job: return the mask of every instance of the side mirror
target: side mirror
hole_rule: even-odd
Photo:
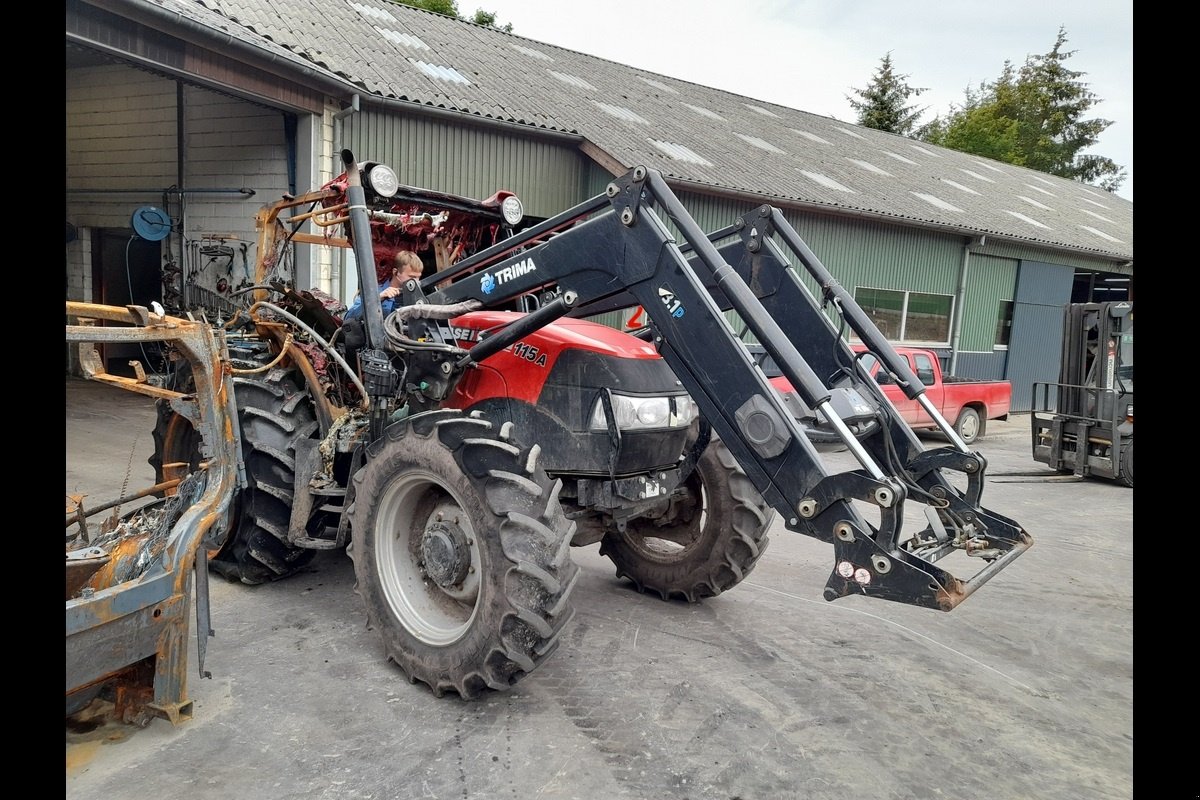
[[[917,369],[917,376],[921,383],[927,386],[933,385],[935,381],[932,368],[925,369]]]
[[[895,383],[892,377],[886,370],[882,369],[875,375],[876,382],[880,385],[890,385]]]

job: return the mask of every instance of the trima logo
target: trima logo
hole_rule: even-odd
[[[658,293],[664,305],[673,318],[681,318],[685,312],[682,302],[678,299],[674,293],[663,287],[659,287]]]
[[[536,266],[532,258],[527,258],[521,261],[516,262],[494,272],[482,275],[480,287],[484,294],[491,294],[497,287],[514,279],[536,271]]]

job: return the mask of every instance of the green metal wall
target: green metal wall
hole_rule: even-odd
[[[1049,263],[1068,266],[1079,269],[1106,272],[1131,272],[1108,260],[1069,253],[1007,243],[994,245],[990,243],[985,247],[987,254],[1017,260]]]
[[[585,169],[585,175],[584,194],[581,200],[593,197],[605,192],[607,186],[614,176],[598,164],[589,161]]]
[[[1015,296],[1015,287],[1018,262],[1014,260],[976,253],[972,253],[968,263],[966,300],[962,325],[960,331],[960,351],[969,351],[992,353],[1001,301],[1012,301]]]
[[[591,163],[573,145],[547,142],[473,126],[451,123],[425,116],[364,110],[344,118],[340,147],[349,147],[359,158],[386,162],[396,170],[401,183],[483,200],[501,188],[513,191],[521,198],[528,216],[549,217],[591,196],[586,187]]]
[[[852,294],[858,286],[924,292],[954,296],[958,290],[966,238],[860,220],[785,210],[784,215],[834,278]],[[960,343],[962,350],[992,351],[999,300],[1012,300],[1017,261],[978,253],[971,255],[965,314]],[[734,223],[740,216],[761,204],[688,192],[678,192],[679,197],[703,230],[710,232]],[[615,313],[594,318],[601,322],[620,328],[628,313]],[[799,274],[814,296],[819,297],[819,286],[801,269]],[[736,331],[740,328],[736,313],[726,314]],[[668,221],[664,220],[677,236],[678,232]]]
[[[481,199],[504,187],[520,195],[530,217],[549,217],[604,191],[612,176],[571,143],[549,142],[472,125],[455,124],[427,116],[366,109],[344,118],[340,139],[356,153],[394,165],[403,183]],[[953,295],[957,294],[966,237],[848,217],[784,210],[788,220],[837,281],[852,294],[858,286]],[[960,332],[960,352],[991,354],[993,347],[999,301],[1012,299],[1019,259],[1051,262],[1084,269],[1113,269],[1110,262],[1016,245],[991,245],[971,255],[963,320]],[[682,191],[677,194],[704,231],[711,231],[729,225],[761,203]],[[593,319],[621,330],[629,312],[614,312]],[[803,281],[815,295],[819,292],[815,282],[801,270]],[[741,328],[735,313],[726,315],[735,329]]]

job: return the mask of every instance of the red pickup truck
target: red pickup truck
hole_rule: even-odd
[[[1010,381],[944,376],[936,353],[929,349],[895,346],[897,353],[908,360],[909,366],[925,386],[927,398],[953,426],[965,444],[971,444],[984,434],[987,421],[993,419],[1007,419],[1011,408],[1012,386]],[[860,362],[880,385],[884,393],[907,423],[915,429],[937,429],[932,419],[916,400],[909,400],[887,372],[880,373],[878,361],[869,353],[861,356]],[[763,366],[772,384],[786,395],[791,391],[791,384],[775,370],[768,368],[773,365],[768,358]],[[852,343],[851,348],[856,354],[865,352],[865,346]]]

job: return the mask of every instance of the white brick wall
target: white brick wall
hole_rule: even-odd
[[[93,302],[91,274],[91,230],[86,228],[78,228],[75,241],[66,244],[66,301],[88,302]],[[78,374],[77,344],[67,342],[66,351],[66,374],[71,375]]]
[[[68,196],[67,219],[78,227],[105,227],[129,229],[132,210],[143,204],[163,205],[162,189],[175,184],[175,90],[172,82],[129,68],[111,66],[66,72],[66,183],[74,190],[94,190],[98,193],[85,195],[74,192]],[[112,190],[149,190],[116,194]]]

